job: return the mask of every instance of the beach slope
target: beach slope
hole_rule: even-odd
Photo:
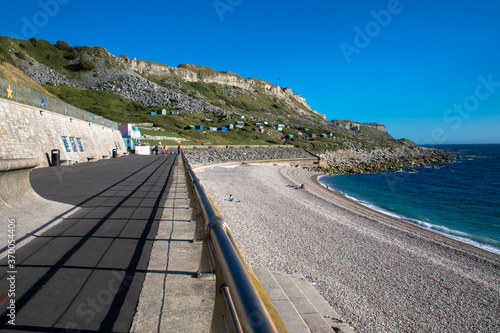
[[[247,164],[235,167],[220,167],[199,172],[198,176],[228,225],[247,260],[253,266],[261,265],[270,269],[302,273],[357,332],[497,332],[500,328],[500,256],[448,238],[370,209],[321,186],[316,180],[317,175],[298,168],[275,166],[260,166]],[[240,203],[227,200],[231,193]],[[296,188],[304,183],[305,189]]]

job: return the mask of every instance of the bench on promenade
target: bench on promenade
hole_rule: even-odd
[[[74,162],[74,160],[72,159],[60,159],[60,164],[63,165],[72,165]]]
[[[98,160],[98,156],[88,156],[87,159],[89,162],[96,162]]]
[[[111,156],[109,155],[102,155],[102,158],[105,159],[111,159]]]

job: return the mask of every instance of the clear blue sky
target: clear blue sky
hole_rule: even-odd
[[[72,46],[103,46],[113,54],[160,62],[172,66],[182,63],[191,63],[234,72],[246,77],[256,77],[286,87],[303,96],[314,109],[326,115],[328,119],[349,119],[361,122],[380,122],[387,126],[390,134],[397,138],[406,137],[419,144],[478,143],[500,143],[500,0],[383,0],[364,1],[358,0],[249,0],[117,1],[42,0],[3,2],[0,34],[13,37],[44,39],[54,43],[58,40],[66,41]]]

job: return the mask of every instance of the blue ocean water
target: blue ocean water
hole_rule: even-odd
[[[434,166],[419,167],[396,172],[383,172],[370,174],[350,175],[320,176],[319,182],[369,207],[467,243],[474,245],[495,253],[500,254],[500,144],[488,145],[442,145],[435,148],[449,149],[461,159],[454,162]]]

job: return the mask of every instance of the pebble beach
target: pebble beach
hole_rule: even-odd
[[[232,167],[220,167],[197,172],[198,177],[224,218],[250,266],[263,266],[270,269],[303,274],[329,303],[356,332],[500,332],[500,256],[440,235],[370,209],[320,185],[315,178],[321,175],[298,168],[246,164]],[[230,194],[241,202],[228,201]]]

